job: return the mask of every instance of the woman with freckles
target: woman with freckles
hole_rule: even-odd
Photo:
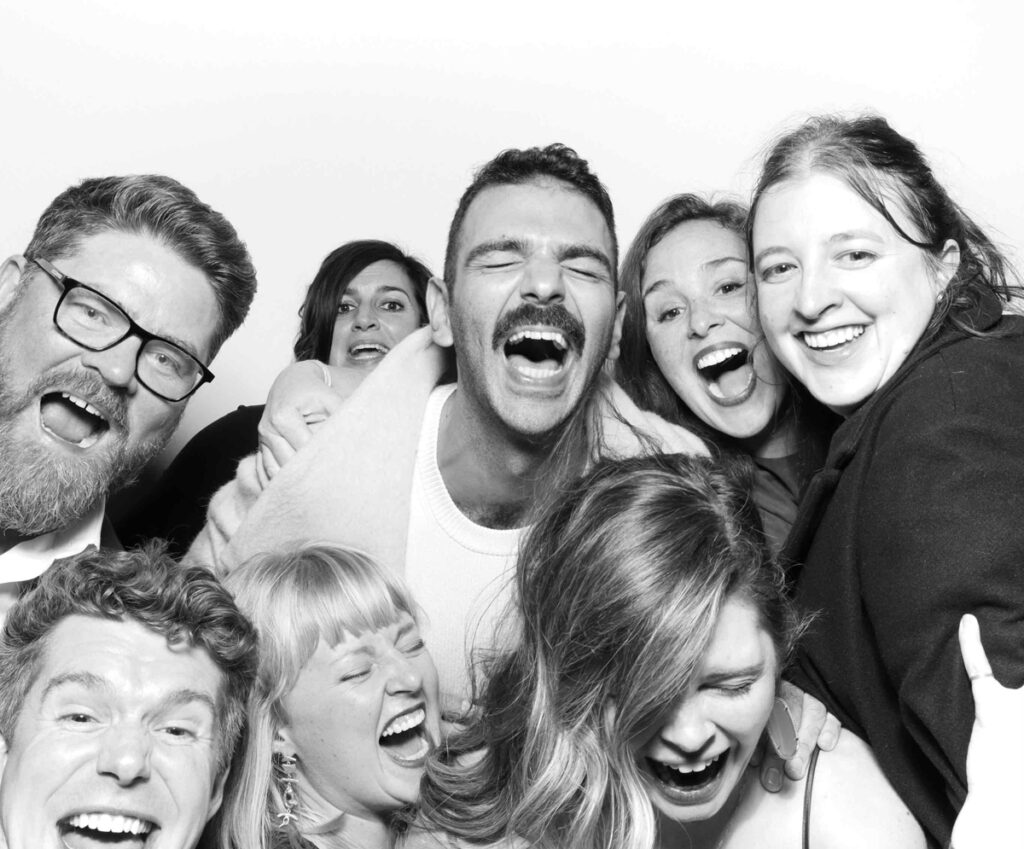
[[[777,359],[816,399],[842,417],[823,470],[812,480],[786,548],[802,607],[819,612],[789,677],[821,700],[875,750],[884,772],[924,828],[932,845],[945,845],[967,789],[966,754],[972,719],[971,692],[961,675],[956,633],[961,611],[977,611],[997,676],[1015,687],[1024,679],[1024,323],[1017,312],[1020,287],[1002,252],[939,184],[918,147],[877,116],[852,119],[817,117],[784,136],[771,149],[756,188],[749,223],[761,325]]]
[[[257,684],[247,712],[248,729],[242,751],[231,777],[220,828],[223,849],[383,849],[394,844],[396,812],[416,802],[425,758],[439,738],[438,682],[434,664],[418,632],[415,607],[404,587],[361,553],[325,545],[309,545],[287,552],[268,554],[243,564],[225,580],[239,607],[256,627],[260,642]]]
[[[773,550],[780,549],[796,516],[799,494],[808,476],[820,466],[835,418],[793,384],[765,344],[758,318],[746,244],[747,209],[731,200],[707,200],[695,194],[680,194],[668,199],[643,222],[622,263],[619,281],[627,300],[616,378],[640,407],[692,429],[721,451],[749,454],[757,465],[754,494]]]

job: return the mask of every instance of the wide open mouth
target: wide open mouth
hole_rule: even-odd
[[[750,348],[737,343],[731,343],[704,349],[694,357],[694,366],[700,377],[705,381],[709,396],[724,407],[744,402],[752,394],[756,381]]]
[[[117,814],[103,813],[80,813],[60,820],[57,825],[62,841],[69,849],[144,849],[151,837],[158,829],[154,822],[145,819]]]
[[[804,332],[799,334],[807,346],[814,350],[827,351],[839,349],[863,334],[865,330],[865,325],[850,325],[822,332]]]
[[[352,345],[348,350],[348,355],[352,360],[361,361],[372,361],[381,359],[389,352],[390,348],[380,343],[363,342]]]
[[[110,423],[104,413],[82,398],[66,391],[45,393],[40,400],[40,418],[43,429],[55,438],[79,448],[88,448],[95,444],[110,427]]]
[[[421,705],[397,716],[388,722],[379,738],[379,744],[388,756],[401,766],[417,767],[422,765],[431,746],[426,727],[426,709]]]
[[[542,377],[557,373],[565,364],[569,350],[569,343],[562,331],[554,330],[522,329],[511,334],[503,345],[503,351],[507,359],[522,372],[532,376]]]
[[[701,797],[712,791],[728,759],[728,749],[713,758],[693,764],[682,764],[672,765],[649,757],[645,758],[652,774],[669,794],[687,801],[689,797]]]

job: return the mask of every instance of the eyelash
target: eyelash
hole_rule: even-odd
[[[738,697],[749,693],[753,685],[754,681],[748,681],[737,685],[721,686],[716,688],[728,697]]]

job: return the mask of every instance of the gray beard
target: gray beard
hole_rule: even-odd
[[[180,411],[168,421],[166,428],[148,441],[136,446],[128,446],[126,424],[126,403],[122,397],[115,407],[115,418],[124,424],[111,423],[113,432],[103,436],[110,443],[102,449],[77,456],[69,455],[18,435],[15,417],[23,410],[38,403],[37,399],[59,374],[81,374],[75,369],[52,370],[42,375],[24,393],[14,395],[0,366],[0,535],[12,533],[24,537],[32,537],[68,526],[82,518],[113,490],[132,481],[150,459],[164,447],[180,419]],[[102,384],[98,378],[82,378],[97,385]],[[113,390],[103,384],[103,391],[109,397]]]

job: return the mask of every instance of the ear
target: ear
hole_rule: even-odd
[[[0,311],[5,311],[12,302],[22,283],[27,262],[23,255],[15,255],[6,259],[0,267]]]
[[[289,727],[281,725],[275,733],[274,739],[272,745],[272,750],[274,754],[279,754],[294,757],[297,749],[295,743],[291,740]]]
[[[939,292],[945,291],[950,282],[956,274],[960,264],[960,249],[958,243],[952,239],[947,239],[939,257],[940,268],[937,274],[936,282]]]
[[[207,815],[207,822],[209,822],[221,807],[223,801],[225,786],[231,771],[230,762],[228,766],[215,781],[212,790],[212,794]]]
[[[429,319],[434,342],[443,347],[451,347],[453,343],[453,336],[451,328],[449,310],[449,294],[448,289],[444,281],[436,277],[429,279],[426,295]]]
[[[623,325],[626,307],[625,292],[620,290],[616,296],[616,312],[614,320],[610,347],[606,360],[607,365],[613,364],[618,360],[620,353],[620,345]]]

